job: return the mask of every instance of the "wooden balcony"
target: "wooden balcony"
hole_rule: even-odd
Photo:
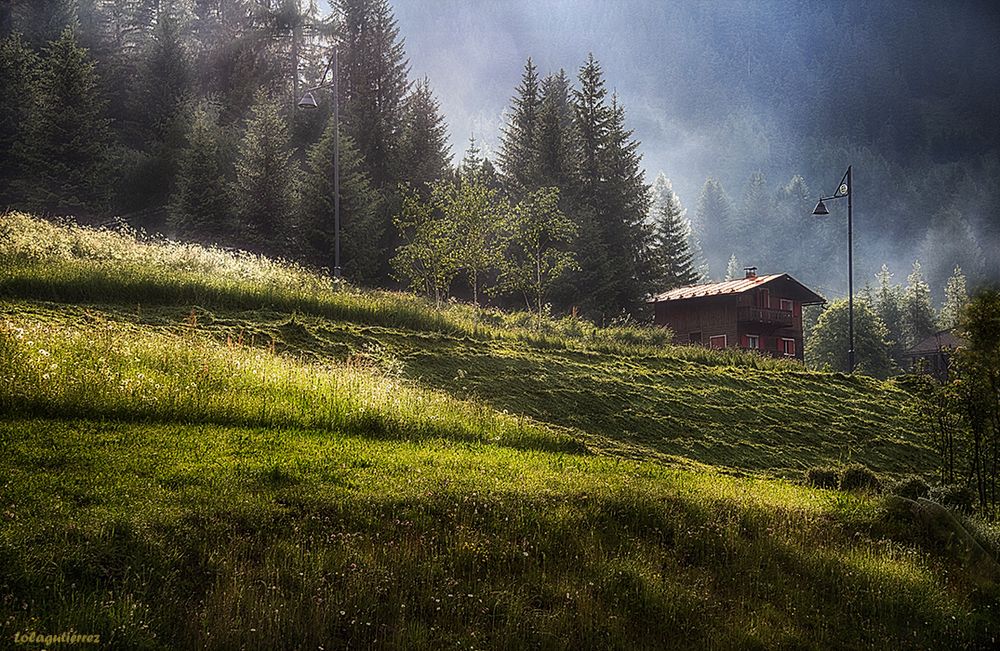
[[[785,310],[748,306],[740,306],[738,309],[738,321],[746,323],[751,323],[768,325],[778,327],[791,327],[793,324],[793,312],[789,310]]]

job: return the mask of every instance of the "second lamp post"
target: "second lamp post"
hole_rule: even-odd
[[[823,201],[848,197],[848,219],[847,223],[848,233],[848,270],[849,292],[849,337],[848,360],[848,372],[853,373],[855,366],[854,326],[853,291],[853,262],[852,201],[853,190],[852,181],[852,167],[849,166],[836,192],[831,197],[821,197],[812,214],[816,216],[824,216],[830,214]]]

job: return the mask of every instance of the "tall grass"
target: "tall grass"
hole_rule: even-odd
[[[120,323],[101,321],[84,324],[47,323],[25,318],[0,322],[0,411],[50,415],[103,417],[160,421],[320,428],[340,435],[349,434],[406,439],[444,438],[578,452],[583,447],[567,436],[520,418],[496,412],[479,403],[457,400],[440,393],[418,389],[371,365],[309,363],[233,343],[221,344],[198,335],[194,330],[188,335],[154,333]]]
[[[714,351],[699,347],[671,345],[669,330],[633,324],[598,327],[586,320],[571,317],[538,319],[527,312],[507,312],[454,303],[440,310],[420,297],[402,292],[361,290],[295,264],[244,252],[148,238],[135,230],[82,227],[67,221],[54,223],[17,212],[0,214],[0,296],[71,302],[130,304],[181,304],[243,309],[269,308],[285,312],[298,311],[334,319],[484,339],[511,339],[537,347],[587,350],[617,354],[675,357],[706,365],[734,365],[801,372],[802,366],[793,361],[771,358],[747,351]]]

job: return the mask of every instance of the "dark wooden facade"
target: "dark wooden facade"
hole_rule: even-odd
[[[720,348],[733,348],[754,349],[764,354],[803,359],[802,305],[824,302],[822,298],[786,274],[759,277],[751,272],[742,280],[688,287],[669,291],[654,298],[654,323],[672,329],[675,344],[696,344]]]

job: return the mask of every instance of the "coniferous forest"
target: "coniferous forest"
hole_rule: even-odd
[[[871,289],[920,265],[933,305],[944,306],[946,286],[957,267],[972,288],[997,277],[995,205],[998,134],[980,131],[975,138],[960,121],[945,127],[925,116],[946,108],[935,81],[904,67],[882,106],[864,106],[871,96],[845,91],[837,106],[853,114],[868,133],[822,140],[804,123],[798,133],[813,142],[812,156],[778,165],[769,153],[785,135],[719,96],[714,104],[686,86],[666,110],[691,113],[683,98],[725,121],[731,142],[697,193],[680,198],[669,177],[692,175],[686,168],[648,175],[630,114],[602,68],[599,52],[579,52],[559,69],[541,70],[528,58],[496,134],[449,133],[431,78],[415,78],[391,4],[386,0],[173,0],[45,0],[0,4],[0,79],[3,83],[0,188],[4,206],[104,225],[118,220],[167,237],[240,248],[332,270],[334,263],[332,158],[335,138],[331,91],[317,89],[315,110],[297,108],[302,92],[331,80],[331,46],[338,45],[343,276],[355,284],[380,287],[408,286],[439,298],[452,296],[509,307],[539,304],[512,279],[515,217],[531,210],[522,203],[543,187],[558,193],[548,221],[567,220],[568,231],[541,244],[563,263],[547,285],[544,304],[557,313],[575,311],[598,323],[642,315],[645,298],[651,293],[700,280],[723,279],[746,265],[789,273],[833,297],[845,289],[843,226],[838,220],[810,221],[811,206],[836,178],[841,160],[854,163],[870,191],[864,198],[869,232],[859,238],[856,283]],[[476,192],[490,205],[478,224],[418,225],[403,209],[433,196],[439,184],[433,215],[442,215],[442,197],[450,192],[452,214]],[[429,255],[438,261],[432,270],[413,256],[440,239],[428,234],[438,226],[463,233],[474,227],[483,250],[500,251],[493,260],[475,253],[476,242]],[[699,10],[688,10],[669,25],[694,34],[719,32]],[[976,77],[954,81],[963,114],[981,109],[964,89],[990,72],[977,63]],[[851,56],[812,63],[821,79],[829,67],[855,70]],[[935,12],[904,20],[895,37],[909,47],[908,33]],[[868,26],[882,19],[875,8],[851,19]],[[753,89],[739,82],[733,92],[752,101]],[[834,9],[819,9],[813,20],[836,19]],[[757,61],[758,74],[768,74],[775,62]],[[959,12],[951,19],[959,26],[976,14]],[[771,140],[768,146],[746,148],[752,138]],[[880,114],[889,121],[880,131],[874,122]],[[860,43],[855,58],[873,47]]]

